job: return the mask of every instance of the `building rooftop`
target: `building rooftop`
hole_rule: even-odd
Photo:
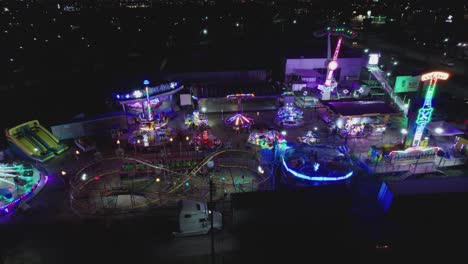
[[[349,116],[372,115],[377,115],[394,114],[399,112],[387,103],[383,101],[366,101],[362,100],[354,101],[345,101],[342,100],[338,101],[327,101],[323,103],[336,113],[342,116]]]
[[[451,177],[453,178],[430,179],[424,179],[401,181],[390,181],[386,182],[389,188],[395,196],[403,196],[429,194],[456,193],[468,193],[468,178],[462,177]]]

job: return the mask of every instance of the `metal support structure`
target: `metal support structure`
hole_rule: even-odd
[[[214,186],[213,182],[212,175],[210,175],[209,183],[210,201],[209,211],[210,213],[210,223],[211,227],[210,231],[211,241],[211,263],[214,264],[215,264],[215,253],[214,234],[214,219],[213,215],[214,215],[213,196]]]
[[[436,84],[439,79],[443,80],[447,80],[449,76],[449,73],[439,72],[433,72],[422,75],[421,81],[425,81],[429,80],[429,84],[426,92],[424,101],[423,106],[419,109],[417,118],[415,123],[417,125],[412,144],[414,146],[419,146],[426,126],[431,120],[432,114],[434,109],[432,106],[432,101],[436,87]]]

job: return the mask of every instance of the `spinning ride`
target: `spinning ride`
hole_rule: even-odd
[[[317,145],[311,146],[303,145],[293,149],[286,150],[282,158],[283,171],[288,181],[300,180],[298,182],[318,184],[326,182],[335,182],[347,180],[353,175],[352,162],[348,155],[337,148],[330,146]]]
[[[247,98],[253,98],[255,94],[251,93],[248,93],[250,94],[231,94],[226,96],[227,99],[237,99],[238,110],[239,112],[233,116],[225,120],[225,124],[230,126],[236,131],[245,130],[249,130],[251,126],[254,122],[253,123],[253,118],[247,116],[242,113],[242,102],[241,104],[242,99]]]
[[[302,120],[303,116],[303,111],[296,107],[291,104],[286,104],[285,106],[280,108],[277,113],[277,117],[275,119],[275,123],[280,126],[289,127],[296,127],[300,126],[304,124],[304,121]]]
[[[249,130],[252,124],[254,123],[253,118],[246,116],[241,113],[239,113],[235,115],[227,119],[226,118],[225,124],[230,126],[236,131],[245,130]]]
[[[193,115],[188,115],[185,119],[185,124],[187,127],[188,128],[204,128],[208,127],[208,119],[205,114],[200,114],[199,111],[195,111],[191,114]]]
[[[0,163],[0,215],[7,214],[13,211],[15,207],[19,205],[20,202],[29,198],[39,187],[41,188],[46,184],[48,179],[47,176],[42,176],[38,170],[31,165],[18,163],[8,164]]]
[[[309,145],[318,144],[320,142],[319,137],[319,136],[311,131],[307,131],[305,136],[301,137],[298,138],[299,142]]]
[[[194,136],[189,143],[194,146],[196,150],[208,150],[215,149],[221,146],[221,140],[216,137],[212,134],[207,131],[209,130],[204,130],[203,132]]]
[[[259,146],[263,149],[268,148],[272,148],[275,142],[277,142],[279,147],[285,147],[287,143],[287,142],[283,136],[277,131],[271,130],[264,130],[260,131],[255,131],[249,134],[248,143],[253,144]]]

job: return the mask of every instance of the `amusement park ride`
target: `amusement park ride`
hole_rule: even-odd
[[[233,116],[227,119],[226,119],[225,123],[226,125],[230,125],[235,131],[239,131],[243,129],[247,130],[250,129],[250,128],[253,123],[253,118],[247,116],[242,113],[242,105],[241,103],[242,99],[247,98],[253,98],[254,94],[250,93],[248,94],[231,94],[226,96],[227,99],[237,99],[238,109],[239,112]]]
[[[321,90],[322,96],[321,100],[330,100],[330,95],[332,90],[337,87],[337,83],[333,75],[334,71],[338,68],[339,65],[337,61],[339,53],[343,39],[343,37],[351,39],[355,38],[357,35],[357,33],[349,29],[342,27],[335,27],[329,26],[322,30],[318,31],[314,33],[314,37],[322,37],[327,35],[328,39],[327,52],[327,60],[325,64],[327,68],[326,79],[323,85],[318,85],[318,89]],[[339,36],[332,58],[331,55],[331,36]]]
[[[411,147],[404,149],[400,149],[394,146],[393,148],[387,149],[371,147],[369,151],[369,157],[372,162],[380,162],[384,156],[392,163],[419,163],[428,162],[431,164],[442,149],[437,146],[427,146],[427,141],[422,141],[424,131],[427,124],[431,122],[431,119],[434,108],[432,106],[432,101],[436,88],[437,80],[447,80],[451,76],[447,73],[438,71],[434,71],[422,75],[421,80],[423,82],[429,81],[426,91],[423,104],[421,108],[419,108],[416,120],[410,125],[414,126],[408,131],[414,131],[414,135],[408,139],[412,142]],[[407,131],[405,128],[403,131]],[[389,154],[384,154],[386,152]]]
[[[432,101],[436,87],[437,80],[446,80],[449,78],[449,74],[444,72],[435,71],[422,75],[421,81],[426,82],[424,81],[429,81],[429,85],[427,86],[427,90],[425,96],[423,106],[419,109],[417,117],[415,124],[417,125],[413,140],[412,146],[419,146],[421,142],[422,135],[426,126],[431,120],[433,109],[432,105]]]

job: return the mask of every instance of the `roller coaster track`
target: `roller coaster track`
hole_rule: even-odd
[[[251,152],[243,150],[235,149],[221,149],[223,150],[219,150],[213,153],[208,156],[203,160],[193,169],[189,173],[187,179],[175,187],[171,191],[170,189],[169,193],[175,192],[174,191],[181,187],[184,183],[192,178],[192,176],[195,176],[197,172],[199,172],[203,166],[204,166],[213,158],[221,154],[228,152],[234,152],[251,153]]]
[[[159,165],[152,164],[151,162],[146,160],[130,157],[110,157],[99,161],[121,160],[137,162],[151,168],[166,171],[172,174],[184,177],[180,184],[165,192],[156,192],[152,191],[144,192],[151,196],[156,194],[160,197],[162,197],[159,195],[166,196],[169,194],[174,197],[187,198],[187,196],[185,195],[175,193],[178,189],[184,185],[184,183],[190,180],[211,160],[215,157],[221,154],[229,152],[246,153],[253,153],[245,150],[233,149],[222,149],[211,154],[201,161],[196,167],[186,174],[174,171]],[[158,202],[161,203],[162,199],[161,198],[158,199],[150,200],[137,206],[132,208],[131,210],[149,206]],[[80,177],[84,171],[94,165],[99,164],[96,162],[87,165],[79,170],[76,174],[75,180]],[[120,169],[116,170],[115,169],[109,171],[100,173],[100,177],[120,172]],[[78,185],[78,190],[81,190],[85,185],[94,180],[94,177],[92,177],[86,181],[84,181]],[[225,167],[237,167],[241,168],[252,169],[246,166],[241,166],[233,165],[231,166],[222,166]],[[71,203],[74,198],[74,193],[72,190],[71,195]],[[76,212],[77,210],[73,209],[72,205],[72,210]],[[81,200],[78,204],[82,203]]]

